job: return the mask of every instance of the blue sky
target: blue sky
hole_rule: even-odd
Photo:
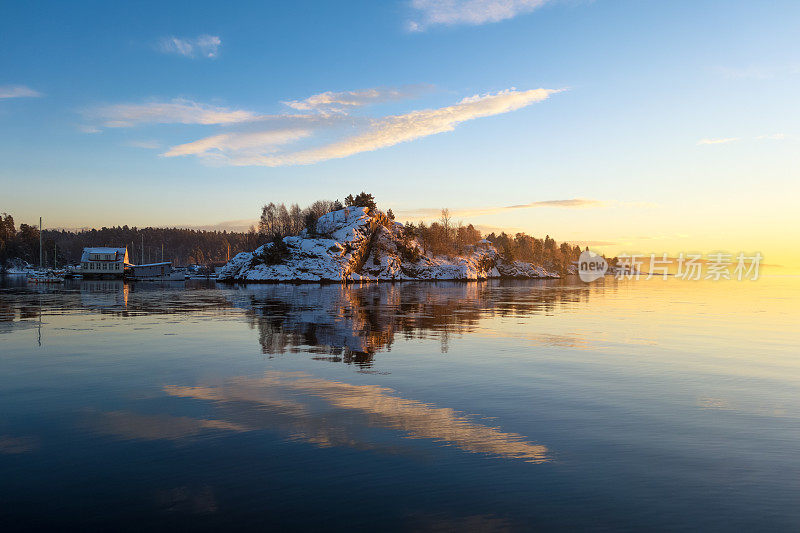
[[[190,2],[170,3],[46,2],[5,4],[0,22],[0,208],[29,223],[43,214],[49,226],[156,225],[242,225],[257,217],[260,204],[271,201],[308,203],[366,189],[404,218],[425,217],[445,205],[463,219],[487,229],[504,228],[630,250],[675,252],[692,249],[760,250],[787,263],[798,256],[785,245],[800,238],[793,199],[798,193],[800,58],[798,2],[717,1],[521,0],[405,0],[378,2]]]

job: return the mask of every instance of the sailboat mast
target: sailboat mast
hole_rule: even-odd
[[[40,217],[39,224],[39,231],[40,243],[39,241],[40,246],[39,261],[40,268],[44,268],[43,261],[43,250],[42,229],[42,217]]]

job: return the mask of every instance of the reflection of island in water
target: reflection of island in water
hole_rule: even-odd
[[[440,340],[443,352],[447,352],[450,337],[474,331],[483,317],[509,317],[551,313],[561,307],[577,303],[590,297],[591,287],[586,285],[566,287],[558,281],[534,281],[512,282],[490,281],[483,283],[460,283],[456,282],[344,285],[269,285],[243,286],[231,292],[233,305],[248,310],[252,326],[258,329],[262,353],[277,354],[305,350],[317,354],[320,359],[370,366],[375,352],[390,350],[396,334],[406,339],[433,338]]]
[[[443,352],[448,352],[450,337],[475,331],[482,319],[494,317],[519,317],[534,314],[551,314],[560,309],[586,301],[594,290],[608,291],[611,287],[602,288],[581,284],[571,285],[559,280],[539,281],[490,281],[478,283],[441,282],[328,285],[310,284],[248,285],[220,287],[212,282],[184,283],[125,283],[120,280],[85,280],[71,282],[59,287],[23,287],[0,301],[0,333],[26,327],[41,326],[42,316],[47,326],[47,316],[86,311],[119,317],[183,315],[240,316],[244,312],[251,326],[257,330],[261,352],[270,355],[297,352],[309,352],[319,359],[370,367],[375,353],[391,349],[397,335],[405,339],[438,339]],[[547,343],[574,342],[569,339],[549,339]]]
[[[0,315],[10,322],[47,321],[57,314],[106,315],[120,318],[148,316],[165,319],[183,315],[188,319],[203,317],[248,322],[257,331],[262,353],[309,352],[322,359],[370,367],[375,353],[391,349],[397,335],[404,339],[437,339],[446,352],[450,337],[475,331],[486,318],[550,314],[573,305],[583,306],[594,290],[608,290],[556,281],[492,281],[477,283],[456,282],[343,285],[267,285],[219,287],[208,283],[198,285],[136,284],[104,280],[76,282],[57,288],[42,289],[24,288],[12,292],[12,298],[2,300]],[[550,449],[527,436],[502,429],[476,416],[406,397],[387,387],[331,380],[304,373],[274,371],[259,375],[229,378],[223,381],[175,382],[158,384],[169,399],[193,406],[185,412],[160,413],[94,409],[87,413],[87,424],[100,433],[122,439],[179,441],[210,436],[270,431],[281,433],[284,438],[324,447],[346,447],[398,454],[417,454],[420,450],[410,442],[424,439],[472,453],[536,463],[550,461]],[[386,441],[375,429],[397,432],[403,438]],[[207,405],[210,416],[196,416],[198,402]]]

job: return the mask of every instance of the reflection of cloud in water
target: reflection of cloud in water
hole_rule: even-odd
[[[547,460],[547,447],[527,442],[523,436],[476,423],[448,408],[439,408],[414,400],[405,399],[395,395],[392,389],[370,385],[355,385],[313,377],[303,373],[268,372],[263,378],[236,378],[220,386],[168,386],[164,389],[170,395],[218,402],[232,418],[232,427],[273,428],[276,414],[283,418],[282,429],[289,432],[291,438],[307,441],[322,446],[334,446],[375,447],[361,441],[356,432],[366,426],[404,431],[406,439],[430,439],[460,448],[465,451],[507,458],[517,458],[532,462],[543,462]],[[314,413],[310,404],[303,405],[286,396],[319,398],[341,411],[342,415],[320,417]]]
[[[753,399],[740,397],[735,401],[726,398],[710,397],[698,397],[696,400],[696,406],[701,409],[708,410],[729,411],[753,416],[783,418],[788,417],[797,418],[796,410],[788,408],[784,402],[766,402],[764,398]]]
[[[526,342],[536,346],[549,346],[570,348],[591,349],[597,347],[584,336],[577,334],[553,334],[529,333],[518,331],[509,332],[493,330],[487,328],[481,331],[482,337],[489,337],[501,339],[513,339]]]
[[[732,408],[731,404],[728,400],[720,398],[703,397],[701,398],[697,398],[697,406],[703,409],[709,409],[728,410]]]
[[[522,529],[513,526],[508,520],[491,515],[472,515],[460,517],[454,517],[443,515],[434,515],[416,514],[409,517],[410,520],[409,529],[418,532],[444,532],[463,531],[487,533],[497,533],[515,531]]]
[[[277,431],[290,440],[307,442],[320,447],[347,447],[393,454],[419,454],[401,441],[390,444],[376,441],[369,428],[380,428],[401,431],[405,439],[430,439],[468,452],[540,463],[549,460],[547,447],[528,442],[524,436],[478,423],[452,409],[440,408],[418,401],[398,397],[392,389],[371,385],[355,385],[313,377],[301,372],[269,372],[262,378],[234,378],[218,386],[166,386],[165,391],[172,396],[213,402],[220,414],[212,420],[162,414],[146,415],[125,411],[92,413],[89,423],[95,431],[127,440],[180,440],[216,432],[244,432],[262,430]],[[328,405],[319,406],[319,399]]]
[[[115,411],[96,414],[92,416],[91,425],[96,431],[117,436],[125,439],[158,440],[164,439],[175,440],[200,434],[212,430],[218,430],[239,432],[249,430],[240,425],[220,420],[197,419],[186,417],[178,417],[166,415],[145,415],[124,411]]]
[[[182,486],[165,490],[160,490],[156,492],[156,502],[160,510],[165,512],[176,513],[206,514],[218,511],[218,504],[212,487],[207,485],[201,486]]]
[[[556,334],[539,334],[531,337],[531,339],[535,344],[547,346],[551,346],[575,348],[588,348],[589,344],[585,338],[579,335],[571,334],[566,335]]]
[[[18,437],[7,435],[0,435],[0,454],[10,454],[8,455],[28,453],[34,451],[39,448],[40,444],[38,438],[24,436]]]

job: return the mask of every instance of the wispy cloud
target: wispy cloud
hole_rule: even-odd
[[[39,92],[24,85],[7,85],[3,86],[0,86],[0,99],[27,97],[39,97],[43,95]]]
[[[297,129],[284,129],[286,130],[265,131],[249,133],[226,133],[208,137],[192,142],[172,147],[163,155],[167,157],[189,155],[218,156],[224,159],[224,154],[231,153],[238,153],[240,157],[257,156],[266,152],[276,151],[279,146],[310,136],[313,132],[309,130]]]
[[[293,111],[279,114],[261,114],[253,111],[209,105],[186,99],[105,105],[84,111],[88,123],[81,127],[85,132],[96,132],[103,128],[121,128],[157,124],[174,124],[227,126],[228,130],[168,148],[162,155],[168,157],[193,155],[213,164],[221,165],[274,167],[311,164],[371,151],[453,130],[461,122],[510,112],[544,100],[561,90],[539,89],[521,91],[514,88],[498,92],[468,97],[451,106],[413,111],[404,114],[375,117],[351,115],[351,110],[373,104],[410,97],[428,86],[408,86],[399,88],[385,88],[321,93],[304,99],[285,102]],[[307,141],[297,146],[286,146],[302,140]]]
[[[329,91],[314,95],[302,100],[285,101],[284,104],[295,110],[304,111],[330,113],[344,113],[352,109],[383,102],[403,100],[417,95],[431,86],[423,85],[410,85],[397,88],[373,88],[362,90],[335,92]]]
[[[84,111],[84,115],[90,123],[80,127],[84,132],[95,133],[101,128],[121,128],[152,124],[182,124],[227,125],[258,121],[266,127],[282,129],[294,128],[299,124],[317,124],[340,122],[335,115],[346,115],[353,109],[383,102],[401,100],[415,96],[432,87],[428,85],[410,85],[396,88],[375,88],[352,91],[335,92],[331,91],[318,94],[302,100],[291,100],[283,103],[295,111],[305,111],[306,113],[261,114],[256,112],[207,104],[184,98],[177,98],[167,101],[153,101],[138,103],[123,103],[97,106]]]
[[[525,204],[514,205],[506,207],[507,210],[520,209],[525,209],[543,207],[574,208],[601,207],[606,203],[599,200],[575,198],[577,199],[555,200],[550,200],[533,202]]]
[[[201,35],[194,38],[180,38],[172,36],[163,38],[157,43],[157,49],[163,53],[179,55],[187,57],[217,58],[222,43],[220,37],[212,35]]]
[[[754,65],[735,67],[728,67],[722,66],[714,67],[715,71],[724,77],[730,79],[753,80],[765,80],[795,75],[800,74],[800,65],[794,64],[785,64],[783,65]]]
[[[132,140],[125,143],[126,146],[137,148],[150,149],[157,149],[162,147],[161,143],[157,141],[153,140]]]
[[[752,140],[760,141],[765,140],[779,141],[792,140],[796,140],[797,137],[783,133],[775,133],[773,134],[767,134],[744,138],[735,137],[725,138],[706,138],[702,139],[696,143],[698,146],[705,145],[717,145]]]
[[[214,125],[240,123],[255,119],[258,115],[250,111],[238,110],[199,103],[191,100],[179,98],[166,102],[152,102],[129,104],[117,104],[101,106],[88,110],[84,114],[91,121],[99,122],[98,126],[110,128],[129,127],[148,124],[197,124]]]
[[[786,140],[791,137],[783,133],[773,133],[775,134],[761,135],[754,138],[757,140]]]
[[[242,166],[265,166],[272,167],[311,164],[376,150],[443,132],[453,131],[458,124],[471,120],[510,112],[544,100],[557,91],[545,89],[521,91],[510,89],[493,94],[477,95],[462,100],[457,104],[441,108],[415,111],[409,113],[368,120],[363,130],[337,141],[305,149],[275,153],[275,142],[265,143],[260,153],[256,142],[243,141],[239,138],[256,139],[252,133],[231,133],[223,139],[216,136],[191,143],[174,148],[166,152],[164,156],[187,155],[207,155],[208,151],[199,149],[205,146],[215,149],[215,158],[231,165]],[[242,150],[242,143],[247,143],[246,150]]]
[[[696,143],[698,146],[705,145],[713,145],[726,144],[736,142],[742,140],[739,138],[705,138],[700,140]]]
[[[544,5],[548,0],[411,0],[411,7],[418,12],[418,16],[408,23],[408,30],[413,31],[423,31],[431,26],[440,25],[478,25],[506,20],[532,11]]]
[[[612,205],[608,202],[594,199],[574,198],[571,199],[535,201],[530,203],[505,206],[497,206],[456,209],[450,210],[450,216],[458,218],[465,218],[496,214],[508,211],[524,209],[549,208],[578,209],[605,207]],[[440,218],[441,208],[422,208],[413,210],[401,211],[396,212],[400,218],[406,220],[422,220]]]
[[[618,243],[613,241],[595,240],[579,240],[575,241],[569,241],[576,244],[583,246],[611,246],[618,245]]]
[[[257,226],[259,221],[256,219],[240,219],[238,220],[234,220],[222,221],[215,224],[193,225],[179,225],[179,228],[212,231],[247,232],[251,226]]]

